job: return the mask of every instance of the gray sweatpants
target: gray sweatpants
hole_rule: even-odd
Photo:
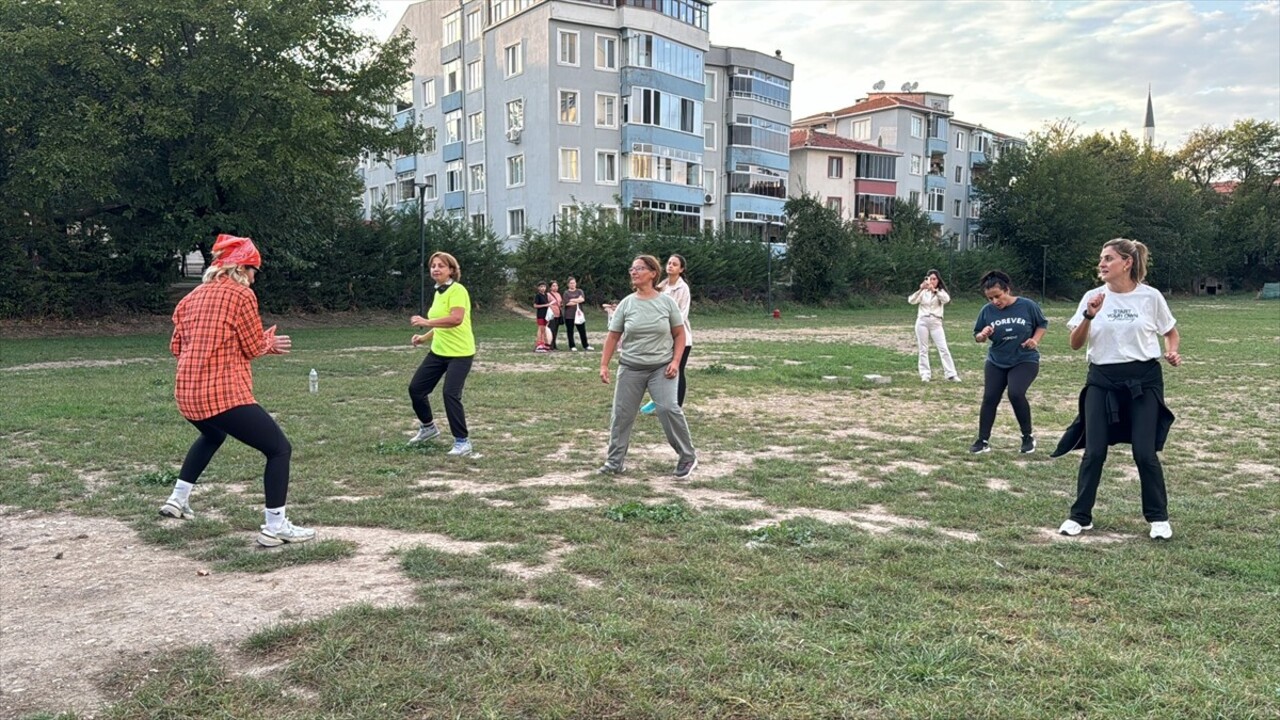
[[[684,412],[677,402],[678,379],[664,377],[666,364],[647,369],[632,368],[619,364],[615,379],[615,390],[606,462],[613,467],[623,468],[635,419],[646,389],[656,405],[656,412],[670,446],[676,451],[679,461],[692,461],[696,456]]]

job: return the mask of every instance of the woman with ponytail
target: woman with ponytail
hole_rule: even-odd
[[[1139,241],[1117,238],[1103,244],[1097,270],[1104,284],[1085,293],[1068,325],[1072,350],[1087,346],[1088,374],[1078,402],[1079,414],[1057,445],[1054,458],[1081,447],[1084,451],[1077,477],[1077,494],[1068,519],[1060,527],[1061,534],[1074,536],[1093,527],[1092,512],[1109,445],[1129,443],[1139,476],[1144,517],[1149,522],[1151,539],[1170,539],[1172,532],[1168,518],[1165,482],[1158,451],[1162,450],[1174,417],[1165,404],[1161,357],[1176,368],[1183,362],[1179,352],[1180,336],[1164,295],[1144,282],[1149,258],[1148,248]],[[1159,338],[1164,337],[1163,354]]]

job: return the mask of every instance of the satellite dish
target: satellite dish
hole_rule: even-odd
[[[918,80],[917,82],[913,82],[910,86],[910,90],[914,91],[918,86],[919,85]]]
[[[885,84],[885,80],[880,80],[873,85],[873,90],[878,91],[883,90]]]
[[[911,88],[911,82],[907,82],[902,85],[900,89],[905,92],[910,90]]]

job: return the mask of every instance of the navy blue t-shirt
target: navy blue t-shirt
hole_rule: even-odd
[[[1000,309],[989,303],[982,308],[974,326],[975,335],[988,325],[994,326],[994,333],[988,340],[989,347],[987,361],[998,367],[1007,369],[1026,362],[1039,362],[1040,356],[1038,350],[1022,348],[1021,344],[1031,337],[1037,328],[1048,327],[1048,321],[1037,303],[1023,297],[1017,297],[1013,303],[1004,309]]]

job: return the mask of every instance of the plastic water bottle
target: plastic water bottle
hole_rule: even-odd
[[[317,371],[313,367],[309,374],[309,391],[312,393],[317,393],[319,384]]]

